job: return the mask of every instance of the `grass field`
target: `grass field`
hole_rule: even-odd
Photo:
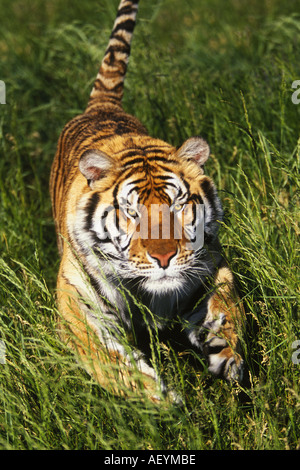
[[[141,0],[139,14],[125,90],[124,108],[139,118],[153,135],[179,146],[190,135],[201,134],[210,144],[213,154],[205,169],[219,189],[226,215],[221,232],[221,239],[231,267],[235,274],[248,316],[243,345],[247,379],[243,385],[231,385],[211,378],[208,372],[196,373],[181,355],[177,360],[167,345],[163,350],[167,358],[167,373],[184,399],[183,407],[158,407],[146,401],[128,400],[110,396],[90,379],[60,342],[56,334],[55,282],[59,263],[48,189],[49,173],[59,134],[69,119],[83,111],[110,33],[118,1],[0,0],[2,22],[0,34],[0,79],[6,83],[6,104],[0,104],[0,346],[0,449],[148,449],[153,450],[240,449],[255,450],[300,448],[300,342],[300,326],[297,308],[299,297],[299,253],[297,243],[299,215],[300,105],[292,102],[293,82],[300,79],[300,1],[262,0],[186,0]]]

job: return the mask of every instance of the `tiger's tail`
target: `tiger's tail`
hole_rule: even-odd
[[[118,104],[120,107],[123,94],[124,81],[127,69],[128,62],[130,54],[131,41],[136,21],[139,0],[121,0],[117,13],[116,19],[113,28],[106,51],[104,56],[92,90],[86,112],[96,108],[101,104],[106,103]]]

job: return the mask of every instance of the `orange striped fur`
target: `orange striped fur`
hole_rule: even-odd
[[[50,189],[59,251],[61,260],[57,283],[57,302],[61,317],[61,335],[75,350],[84,367],[104,387],[114,393],[128,394],[143,389],[150,399],[156,401],[164,394],[176,401],[176,396],[159,377],[152,364],[150,351],[151,331],[157,331],[170,338],[185,342],[207,357],[209,369],[215,374],[230,380],[239,380],[242,374],[242,360],[238,352],[239,340],[236,327],[242,322],[243,312],[234,290],[232,274],[222,258],[218,237],[219,222],[222,218],[222,208],[213,182],[204,172],[203,166],[209,155],[209,145],[200,137],[191,137],[178,149],[167,143],[149,136],[144,126],[133,116],[126,114],[122,107],[123,87],[139,1],[121,0],[110,39],[85,112],[71,120],[62,131],[51,172]],[[132,348],[128,349],[125,337],[131,338]],[[173,327],[180,321],[182,326],[175,331]],[[197,239],[202,232],[203,243]],[[168,221],[168,228],[164,228],[164,220]],[[216,284],[212,290],[212,279]]]

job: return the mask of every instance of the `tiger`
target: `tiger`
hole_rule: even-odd
[[[137,395],[140,390],[153,402],[169,399],[173,402],[181,400],[160,375],[153,352],[159,345],[153,338],[166,342],[175,340],[176,351],[186,348],[197,352],[211,374],[232,383],[241,382],[245,363],[241,351],[241,334],[245,313],[241,301],[236,292],[234,277],[225,259],[219,239],[219,228],[223,218],[223,211],[216,187],[211,178],[205,174],[204,166],[210,155],[210,147],[204,138],[198,135],[189,137],[179,148],[149,135],[143,124],[135,117],[125,112],[122,105],[123,92],[139,0],[121,0],[108,44],[84,112],[70,121],[64,128],[59,138],[56,154],[51,169],[50,190],[60,261],[57,279],[56,298],[58,313],[59,333],[65,344],[71,347],[83,367],[98,385],[110,393],[129,397],[132,392]]]

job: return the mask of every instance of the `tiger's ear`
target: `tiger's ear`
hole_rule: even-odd
[[[210,150],[209,146],[205,140],[200,137],[191,137],[183,143],[183,144],[177,151],[177,156],[184,158],[196,160],[195,161],[202,167],[210,155]]]
[[[113,166],[113,162],[111,158],[106,154],[98,150],[89,150],[84,152],[79,161],[79,169],[83,175],[89,181],[95,181],[100,179],[104,174],[108,170]]]

